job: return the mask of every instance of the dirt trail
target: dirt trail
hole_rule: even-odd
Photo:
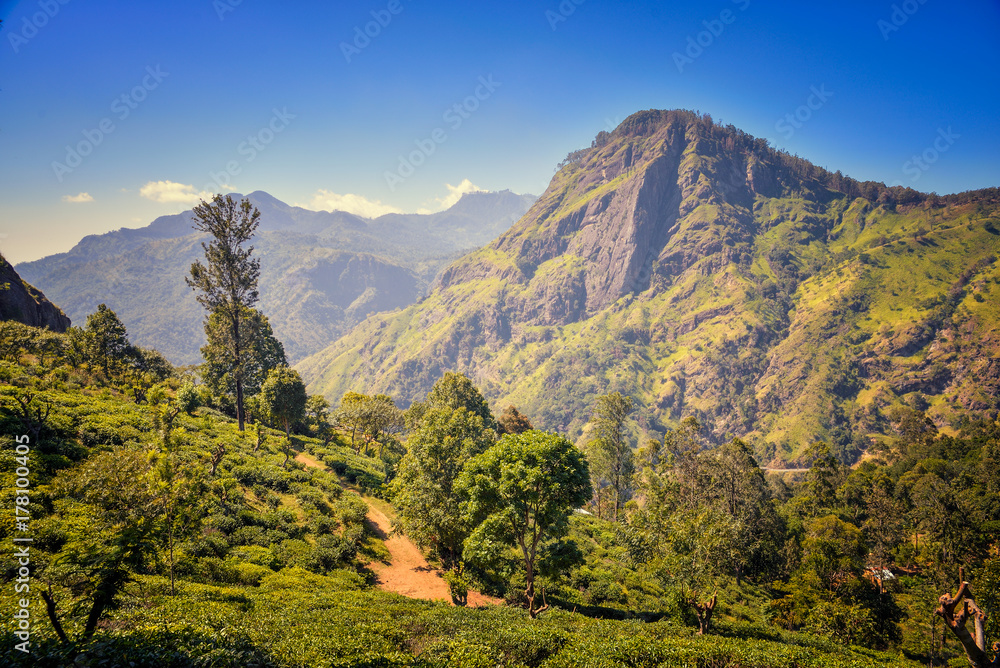
[[[373,562],[367,565],[377,575],[379,588],[413,598],[436,600],[451,600],[448,585],[441,577],[441,571],[430,566],[416,545],[405,535],[392,535],[391,521],[385,514],[369,502],[368,518],[374,527],[377,537],[383,541],[390,555],[390,563]],[[500,603],[500,600],[470,590],[468,594],[468,605],[472,607]],[[309,467],[327,469],[324,465],[305,453],[297,453],[295,460]]]

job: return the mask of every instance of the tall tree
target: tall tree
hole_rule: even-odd
[[[220,362],[229,370],[235,387],[236,409],[239,430],[244,431],[244,384],[248,351],[253,347],[254,334],[247,322],[245,309],[252,308],[258,300],[259,260],[252,258],[253,246],[245,246],[250,240],[259,224],[260,212],[246,199],[238,203],[229,196],[216,195],[211,203],[202,203],[194,209],[194,228],[212,235],[211,243],[202,243],[207,264],[197,261],[192,264],[187,284],[200,293],[197,298],[210,315],[217,314],[227,330],[225,356]],[[209,334],[210,316],[206,320],[206,334]]]
[[[735,439],[709,452],[708,470],[711,480],[706,491],[706,496],[727,515],[733,520],[733,537],[736,549],[729,565],[738,585],[745,574],[765,572],[776,568],[780,560],[779,555],[785,528],[773,505],[769,486],[748,445],[739,439]]]
[[[607,479],[614,493],[613,521],[617,522],[619,512],[627,499],[634,470],[634,458],[627,427],[628,419],[634,409],[632,397],[625,397],[619,391],[598,397],[591,420],[596,438],[591,443],[588,448],[594,473]]]
[[[87,351],[90,358],[101,366],[106,375],[124,363],[130,352],[131,348],[125,326],[114,311],[102,303],[95,312],[87,317],[85,331],[87,338]]]
[[[465,518],[475,529],[466,541],[466,554],[474,559],[488,561],[496,552],[496,545],[508,545],[520,550],[525,572],[529,615],[533,618],[549,607],[546,603],[536,608],[535,578],[542,545],[565,536],[568,531],[568,519],[573,510],[586,502],[591,493],[588,466],[585,456],[566,439],[555,434],[532,430],[516,435],[505,435],[496,445],[469,461],[455,487],[469,500],[465,505]]]
[[[485,428],[481,416],[463,407],[452,410],[443,406],[429,409],[424,415],[421,424],[409,437],[407,442],[408,450],[400,462],[398,475],[394,482],[397,492],[393,500],[398,514],[397,524],[414,540],[423,547],[431,549],[447,568],[457,566],[469,528],[460,511],[461,499],[453,486],[466,463],[473,457],[480,454],[495,443],[493,430]]]

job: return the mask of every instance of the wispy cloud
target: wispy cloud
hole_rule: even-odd
[[[320,189],[313,196],[309,205],[305,207],[313,210],[342,211],[368,218],[373,218],[390,213],[404,213],[401,209],[385,204],[380,201],[374,201],[357,194],[338,194],[325,189]]]
[[[195,186],[169,181],[149,181],[140,190],[140,195],[155,202],[164,203],[196,204],[201,200],[212,200],[212,194],[208,192],[196,192]]]
[[[431,208],[420,209],[418,213],[430,213],[445,210],[456,204],[462,197],[465,193],[481,192],[485,192],[483,189],[475,185],[468,179],[464,179],[456,186],[446,183],[445,185],[448,190],[448,194],[443,197],[434,199],[438,206]]]
[[[82,192],[76,195],[65,195],[61,198],[64,202],[75,203],[82,203],[93,202],[94,198],[90,194],[86,192]]]

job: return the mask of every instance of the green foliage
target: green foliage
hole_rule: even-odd
[[[120,365],[124,364],[130,348],[125,326],[114,312],[102,303],[98,307],[96,312],[88,316],[85,330],[89,357],[101,365],[107,376]]]
[[[398,473],[392,485],[394,503],[398,513],[397,523],[417,544],[429,549],[449,568],[458,562],[471,527],[459,508],[463,498],[455,485],[464,468],[473,458],[487,450],[495,441],[494,431],[486,428],[480,415],[470,411],[463,405],[453,409],[445,406],[436,406],[425,412],[419,428],[410,434],[407,443],[408,451],[400,462]]]
[[[297,372],[287,367],[279,367],[271,370],[261,388],[261,396],[262,404],[272,421],[280,425],[285,432],[286,439],[289,437],[291,426],[304,418],[307,399],[305,387]]]
[[[442,408],[454,411],[463,408],[479,417],[486,428],[498,431],[498,425],[485,399],[480,391],[467,376],[461,373],[446,372],[433,386],[426,399],[427,405],[432,408]]]
[[[460,494],[469,499],[463,507],[465,516],[474,528],[465,543],[466,560],[489,564],[496,561],[502,546],[519,548],[525,571],[528,611],[532,618],[549,606],[535,607],[535,569],[545,540],[559,539],[568,532],[568,515],[587,500],[591,492],[587,463],[582,453],[563,437],[534,430],[516,435],[505,435],[499,442],[468,462],[456,484]]]
[[[260,311],[244,307],[241,318],[242,337],[249,342],[243,345],[244,353],[242,367],[244,395],[252,398],[257,395],[271,370],[288,364],[282,343],[275,338],[268,319]],[[203,379],[214,394],[235,397],[236,391],[234,368],[231,362],[232,352],[236,344],[232,337],[232,329],[221,312],[214,312],[209,314],[205,324],[207,342],[201,351],[205,362],[202,368]]]
[[[634,409],[634,403],[631,397],[624,397],[619,391],[597,397],[591,419],[594,438],[586,447],[594,487],[600,489],[604,484],[609,485],[613,494],[613,521],[617,521],[619,512],[627,500],[630,490],[631,479],[634,472],[634,456],[632,446],[628,437],[627,422]],[[602,511],[599,501],[596,505],[599,517]]]

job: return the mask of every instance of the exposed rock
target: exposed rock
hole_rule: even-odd
[[[65,332],[70,325],[70,320],[58,307],[53,304],[38,290],[28,283],[22,280],[11,264],[0,255],[0,320],[13,320],[37,327],[46,327],[57,332]]]

